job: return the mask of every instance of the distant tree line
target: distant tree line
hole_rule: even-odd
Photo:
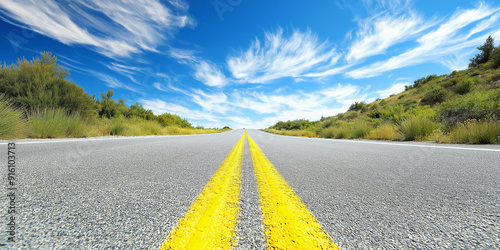
[[[120,117],[158,121],[162,126],[176,125],[181,127],[192,128],[192,125],[185,119],[173,114],[167,113],[155,116],[151,110],[147,110],[137,103],[127,106],[124,99],[112,100],[113,91],[109,89],[107,93],[100,93],[100,98],[96,98],[96,95],[91,96],[75,83],[65,78],[69,75],[68,70],[57,64],[57,58],[50,53],[42,53],[42,56],[29,61],[24,58],[18,60],[16,64],[8,65],[4,64],[0,69],[0,93],[10,98],[13,103],[27,111],[46,108],[62,108],[69,114],[78,114],[88,119],[103,118],[110,118]]]

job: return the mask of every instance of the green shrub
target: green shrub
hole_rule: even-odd
[[[469,93],[471,89],[472,84],[473,86],[474,80],[472,79],[468,79],[468,80],[458,83],[455,88],[455,92],[461,95],[463,95]]]
[[[359,115],[360,114],[356,111],[348,111],[347,113],[346,111],[344,118],[347,120],[352,120],[358,117]]]
[[[339,130],[335,127],[330,127],[323,129],[320,133],[320,137],[325,138],[335,138],[337,130]]]
[[[322,126],[323,128],[327,128],[331,126],[333,125],[331,124],[333,124],[335,120],[331,118],[327,118],[329,119],[324,120]]]
[[[424,139],[427,135],[431,134],[438,126],[435,122],[431,121],[429,118],[421,116],[413,116],[408,118],[401,123],[401,130],[403,134],[405,140],[420,140]]]
[[[2,94],[0,94],[0,139],[7,139],[23,137],[25,132],[26,126],[25,120],[23,118],[23,112],[18,108],[6,97]]]
[[[50,138],[73,137],[81,137],[85,136],[86,122],[79,114],[74,113],[70,114],[63,109],[57,108],[46,108],[33,110],[28,114],[28,121],[31,128],[30,136],[36,138]]]
[[[143,129],[147,135],[157,135],[161,134],[162,127],[158,122],[154,121],[144,121],[140,124],[143,128]]]
[[[365,102],[361,101],[362,102],[356,102],[350,105],[349,109],[347,110],[350,111],[359,111],[363,112],[367,110],[367,104]]]
[[[382,124],[382,125],[375,129],[371,130],[367,137],[368,139],[385,140],[393,140],[398,138],[398,133],[396,128],[395,125],[388,123],[384,124]]]
[[[281,121],[270,127],[268,128],[279,130],[283,130],[281,129],[288,130],[301,130],[309,128],[313,124],[309,121],[304,119],[300,119],[298,120],[289,121],[283,122]]]
[[[440,103],[444,101],[445,101],[447,93],[445,89],[441,87],[432,90],[426,93],[420,101],[422,105],[432,105]]]
[[[483,119],[487,119],[493,116],[500,117],[500,88],[492,92],[478,91],[464,95],[442,104],[439,110],[439,114],[442,118],[444,123],[449,127],[454,125],[456,123],[461,123],[473,119],[478,120]]]
[[[369,134],[372,129],[372,128],[367,122],[361,121],[355,124],[352,130],[352,138],[364,138]]]
[[[492,120],[484,121],[470,120],[463,123],[460,123],[454,130],[449,133],[452,142],[457,143],[483,144],[492,144],[497,143],[500,136],[500,122]]]
[[[411,107],[416,105],[417,103],[417,101],[415,100],[408,99],[406,100],[400,101],[398,104],[402,105],[406,108],[411,108]]]
[[[432,75],[428,75],[427,77],[423,77],[414,81],[413,88],[415,88],[424,84],[434,79],[438,78],[438,76],[434,74]]]
[[[351,133],[351,128],[347,127],[348,126],[345,126],[341,127],[337,130],[335,135],[335,139],[344,139],[351,138],[352,134]]]
[[[491,84],[492,83],[497,81],[500,80],[500,73],[498,69],[497,71],[493,73],[493,74],[488,77],[487,82]]]

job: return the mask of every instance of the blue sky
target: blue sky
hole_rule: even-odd
[[[95,0],[69,1],[1,0],[0,5],[0,60],[9,65],[21,57],[30,59],[43,51],[49,51],[58,57],[59,63],[69,69],[71,79],[92,95],[113,89],[115,99],[124,98],[128,105],[137,102],[157,114],[167,112],[177,114],[194,124],[207,127],[262,128],[272,125],[278,121],[304,118],[314,120],[346,111],[351,103],[363,100],[368,102],[400,92],[416,79],[431,74],[447,74],[454,70],[465,69],[470,59],[478,52],[475,48],[483,44],[488,35],[500,40],[500,5],[494,1],[435,1],[373,0],[353,1],[345,0],[301,1],[221,0],[193,1],[175,0],[101,1]]]

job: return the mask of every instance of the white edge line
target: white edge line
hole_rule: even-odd
[[[485,151],[500,152],[500,149],[484,148],[465,147],[457,146],[449,146],[433,145],[413,144],[398,143],[384,142],[361,141],[352,140],[348,140],[332,139],[336,141],[348,142],[363,143],[368,144],[387,145],[398,146],[415,147],[434,148],[449,149],[468,150]],[[330,139],[326,139],[324,140],[328,140]]]
[[[319,138],[299,137],[295,136],[291,136],[279,135],[266,132],[258,130],[261,132],[277,136],[281,136],[289,138],[311,139],[315,139],[324,141],[339,142],[362,143],[366,144],[387,145],[395,146],[418,147],[427,148],[450,149],[464,150],[483,151],[496,152],[500,152],[500,149],[486,148],[465,147],[455,146],[428,145],[418,144],[409,144],[401,143],[385,142],[369,141],[353,140],[337,139]]]
[[[215,135],[220,134],[225,132],[220,133],[200,134],[184,135],[162,135],[140,136],[134,136],[112,137],[106,137],[86,138],[82,138],[68,139],[64,138],[56,139],[26,139],[28,140],[23,139],[21,140],[15,139],[11,141],[4,140],[2,143],[0,140],[0,145],[6,145],[9,143],[13,142],[17,144],[32,144],[53,143],[76,142],[101,141],[108,140],[133,139],[156,138],[178,137],[191,136],[200,136]],[[226,131],[227,133],[231,131]],[[235,130],[230,130],[233,131]]]

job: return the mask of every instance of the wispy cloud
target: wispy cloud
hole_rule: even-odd
[[[193,102],[201,106],[203,110],[212,112],[212,111],[224,114],[232,108],[228,105],[228,99],[227,95],[222,92],[218,92],[211,94],[206,93],[199,89],[195,89],[193,94],[189,94]]]
[[[58,2],[52,0],[40,1],[18,0],[2,0],[0,4],[0,12],[7,17],[12,24],[25,27],[69,45],[73,44],[88,45],[93,47],[101,53],[111,57],[116,56],[122,56],[126,57],[144,50],[154,51],[155,47],[166,39],[165,34],[194,23],[193,19],[185,14],[186,9],[180,9],[175,6],[167,7],[156,0],[124,1],[105,1],[89,0],[70,3]],[[89,12],[99,12],[108,18],[106,19],[97,17]]]
[[[352,44],[346,56],[347,61],[352,63],[359,60],[383,53],[390,47],[398,43],[413,39],[418,34],[432,25],[432,23],[424,23],[423,19],[413,11],[398,10],[396,13],[386,11],[363,20],[359,22],[359,29],[356,33],[356,39]]]
[[[405,90],[405,86],[410,85],[412,84],[410,80],[407,78],[399,78],[397,79],[396,79],[392,86],[386,89],[375,91],[375,94],[377,94],[379,98],[384,98],[388,97],[393,94],[398,94],[404,91]]]
[[[128,90],[133,92],[140,93],[142,92],[135,88],[130,86],[130,85],[125,83],[110,75],[99,72],[92,71],[91,73],[102,81],[103,81],[105,85],[111,88],[120,88]]]
[[[194,78],[208,86],[217,87],[221,87],[225,86],[228,82],[224,74],[213,64],[206,61],[199,61],[197,65],[194,67],[196,67],[196,71],[194,75]]]
[[[193,100],[196,103],[203,106],[206,111],[213,113],[219,113],[224,114],[229,110],[233,111],[242,110],[248,110],[258,114],[273,114],[279,116],[285,113],[289,116],[293,113],[296,116],[303,116],[300,118],[318,118],[322,115],[315,117],[311,117],[323,112],[329,112],[331,106],[336,106],[333,110],[344,107],[346,103],[350,105],[353,99],[362,99],[363,95],[359,95],[360,87],[348,84],[346,85],[339,84],[336,86],[330,87],[326,87],[310,93],[306,93],[299,91],[289,94],[270,94],[263,91],[237,91],[235,90],[227,94],[219,92],[209,94],[197,89],[194,94],[188,94]]]
[[[469,39],[471,35],[493,28],[500,28],[498,22],[491,21],[498,19],[497,13],[499,9],[492,8],[482,2],[477,8],[466,10],[457,10],[447,21],[443,23],[436,29],[425,34],[416,41],[420,44],[415,48],[382,62],[377,62],[370,65],[359,68],[346,73],[348,77],[357,78],[365,78],[379,75],[384,72],[429,61],[437,60],[444,55],[448,55],[467,48],[472,48],[483,42],[488,35],[484,34],[473,39]],[[488,21],[475,26],[468,32],[464,31],[463,29],[487,17],[492,17]]]
[[[208,86],[215,87],[223,87],[230,82],[217,66],[213,63],[207,60],[195,55],[196,51],[175,48],[171,48],[168,53],[172,57],[176,59],[179,63],[188,65],[195,69],[194,78],[199,81]]]
[[[227,60],[228,67],[234,78],[243,82],[258,83],[266,83],[278,78],[289,77],[298,77],[309,72],[314,68],[319,67],[323,67],[335,64],[340,56],[329,44],[327,41],[322,42],[309,30],[302,32],[297,30],[289,37],[284,37],[283,31],[280,27],[276,33],[266,32],[263,44],[257,37],[248,50],[240,52],[235,56],[230,56]]]
[[[121,74],[127,75],[131,75],[136,74],[136,73],[141,71],[141,69],[137,67],[131,66],[129,66],[113,62],[109,63],[103,63],[105,66],[114,71]]]

